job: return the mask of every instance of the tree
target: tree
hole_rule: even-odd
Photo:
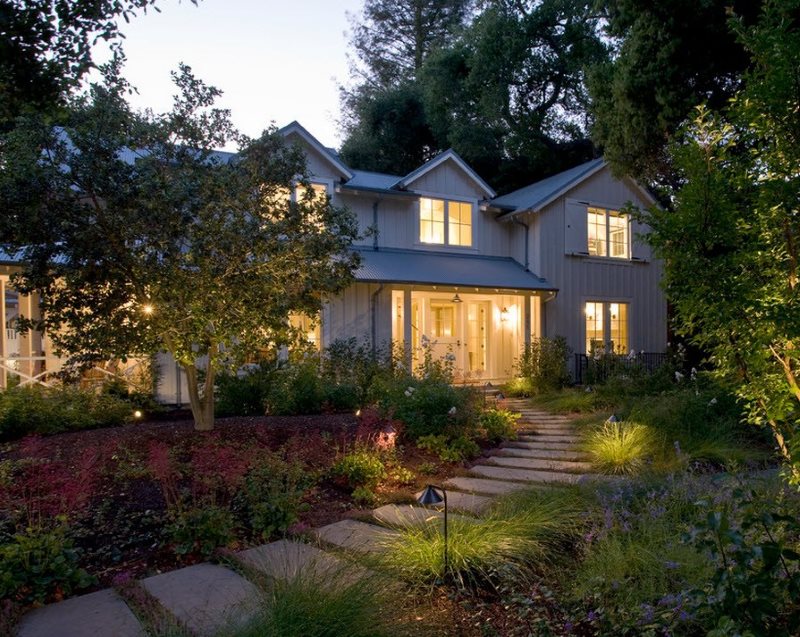
[[[616,50],[613,60],[593,67],[588,77],[594,121],[592,137],[618,174],[630,175],[651,183],[669,182],[671,178],[667,148],[668,142],[682,124],[691,117],[694,108],[703,102],[711,108],[722,108],[741,86],[741,76],[751,62],[747,52],[728,27],[728,11],[733,10],[749,24],[755,19],[762,3],[745,0],[602,0],[599,5],[605,14],[608,34]]]
[[[365,0],[360,21],[351,15],[352,30],[350,44],[356,58],[352,66],[352,73],[359,86],[364,85],[368,91],[397,86],[414,79],[428,56],[435,49],[446,45],[449,38],[463,26],[470,10],[472,0]]]
[[[421,65],[412,67],[408,56],[384,75],[394,81],[387,87],[375,81],[371,89],[352,94],[356,98],[344,105],[350,116],[346,126],[347,136],[342,152],[345,159],[360,168],[405,173],[437,153],[452,147],[501,191],[510,190],[591,158],[594,151],[588,138],[587,100],[583,69],[607,59],[607,52],[599,33],[599,17],[585,0],[538,0],[527,2],[494,0],[483,3],[482,12],[424,55]],[[402,117],[413,112],[413,125],[404,130]],[[394,145],[403,146],[402,159],[393,155]],[[383,69],[390,67],[391,58],[381,62]]]
[[[740,19],[735,30],[751,57],[751,67],[744,77],[744,87],[726,110],[713,111],[703,107],[672,149],[672,157],[679,168],[682,184],[674,194],[674,211],[652,209],[645,217],[653,230],[650,240],[665,263],[665,286],[675,312],[677,330],[709,353],[718,374],[732,382],[750,409],[751,421],[768,424],[795,484],[800,485],[800,267],[800,83],[797,62],[800,57],[800,0],[770,0],[757,26],[748,29]]]
[[[0,0],[0,109],[0,127],[7,128],[15,117],[25,112],[49,112],[63,104],[68,93],[77,86],[83,76],[92,67],[91,46],[99,40],[114,41],[120,37],[118,17],[128,22],[138,9],[146,11],[156,0]]]
[[[3,206],[2,245],[20,256],[25,266],[13,283],[24,293],[41,293],[43,319],[22,325],[47,330],[56,347],[78,365],[94,360],[150,354],[160,349],[170,352],[186,373],[195,428],[212,429],[214,376],[221,367],[238,365],[248,356],[287,338],[289,312],[318,312],[324,295],[338,293],[350,280],[357,258],[347,248],[358,232],[353,215],[300,186],[296,202],[289,197],[305,170],[303,154],[272,130],[255,140],[241,138],[231,125],[228,112],[212,107],[219,91],[198,81],[185,65],[173,76],[179,90],[171,112],[161,115],[133,113],[127,104],[117,62],[108,69],[105,82],[93,86],[89,94],[72,100],[63,128],[55,130],[40,118],[27,117],[4,139],[0,188]],[[242,151],[233,157],[213,150],[235,140]]]

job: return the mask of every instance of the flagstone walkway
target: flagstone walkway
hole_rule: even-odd
[[[234,554],[237,569],[213,564],[199,564],[144,579],[139,584],[164,613],[189,635],[204,637],[245,622],[256,613],[263,598],[253,581],[260,578],[289,579],[300,574],[324,584],[325,576],[345,563],[342,558],[326,549],[332,548],[352,553],[377,553],[385,550],[389,542],[401,534],[394,528],[427,523],[444,515],[440,510],[413,505],[387,505],[374,509],[370,523],[347,519],[313,530],[320,547],[289,540],[281,540]],[[518,440],[505,442],[469,470],[470,476],[455,477],[444,482],[452,515],[480,523],[479,518],[496,497],[534,486],[549,486],[602,477],[591,473],[587,458],[578,448],[571,418],[530,408],[527,400],[509,400],[505,402],[506,408],[520,413]],[[122,597],[115,590],[107,589],[34,610],[23,617],[15,637],[147,637],[147,632]]]

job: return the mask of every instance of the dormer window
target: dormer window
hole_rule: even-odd
[[[472,243],[472,218],[473,204],[466,202],[427,198],[423,197],[420,201],[419,226],[420,232],[419,237],[420,243],[471,247]]]

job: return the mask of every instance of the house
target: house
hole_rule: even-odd
[[[513,375],[515,360],[533,338],[564,336],[573,352],[587,353],[601,349],[618,353],[635,351],[662,352],[666,345],[666,300],[659,286],[663,269],[641,237],[648,229],[622,212],[628,202],[643,207],[655,203],[649,194],[630,179],[615,179],[603,159],[596,159],[501,197],[452,150],[445,151],[407,175],[388,175],[352,169],[295,121],[279,131],[290,143],[299,144],[307,156],[307,178],[316,192],[328,194],[334,204],[347,206],[356,216],[363,236],[354,247],[363,259],[352,286],[325,304],[320,317],[292,317],[292,321],[308,334],[308,339],[322,349],[337,339],[354,337],[377,348],[394,343],[403,346],[412,365],[425,342],[435,356],[451,358],[458,379],[468,382],[502,381]],[[0,318],[6,325],[0,344],[0,384],[8,371],[22,370],[25,380],[58,367],[41,335],[29,335],[15,344],[11,322],[19,304],[30,304],[29,311],[36,312],[34,299],[18,295],[6,285],[13,263],[0,257],[0,294],[5,301]],[[161,355],[159,399],[170,404],[186,402],[187,393],[182,372],[168,356]]]
[[[632,180],[614,178],[603,159],[594,160],[501,197],[452,150],[447,150],[404,177],[353,170],[295,121],[280,131],[291,142],[300,144],[306,152],[310,182],[357,215],[361,230],[372,229],[355,247],[363,257],[354,285],[324,306],[319,332],[312,337],[324,347],[337,338],[357,337],[376,344],[403,343],[414,356],[426,338],[437,355],[452,355],[458,377],[468,381],[496,381],[509,378],[523,346],[535,337],[563,335],[572,351],[586,353],[598,348],[627,354],[630,350],[660,352],[666,347],[666,301],[659,284],[663,269],[641,237],[648,229],[620,211],[630,202],[643,208],[654,203],[652,197]]]

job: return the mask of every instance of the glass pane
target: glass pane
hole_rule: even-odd
[[[604,349],[604,329],[603,325],[604,319],[604,304],[600,302],[590,302],[585,303],[585,318],[586,350],[587,354],[603,353]]]
[[[431,315],[432,319],[431,336],[433,338],[451,337],[454,333],[454,319],[455,317],[454,306],[449,304],[445,305],[435,304],[431,304]]]
[[[611,348],[614,353],[620,354],[624,354],[628,353],[628,323],[627,319],[628,311],[628,304],[624,303],[609,303]]]
[[[472,205],[465,202],[448,202],[448,241],[451,245],[472,246],[472,241],[471,225],[472,219]]]
[[[606,210],[600,209],[590,207],[588,210],[587,224],[588,228],[588,254],[598,256],[608,256],[606,242]]]
[[[627,217],[615,212],[610,212],[608,220],[609,226],[610,256],[620,258],[628,258],[629,254],[628,227],[628,222]]]
[[[444,243],[444,201],[426,198],[420,198],[420,242],[442,244]]]

